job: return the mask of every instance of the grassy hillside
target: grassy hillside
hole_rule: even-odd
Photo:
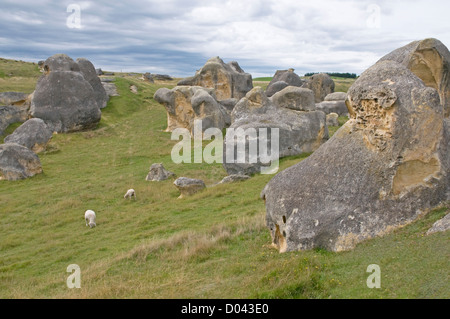
[[[270,235],[265,226],[265,207],[258,195],[272,176],[258,175],[247,181],[212,187],[189,198],[178,200],[178,193],[171,180],[160,182],[146,182],[145,178],[152,163],[161,163],[179,176],[201,178],[210,186],[227,175],[220,164],[174,164],[170,158],[171,147],[178,142],[170,140],[170,133],[164,132],[167,122],[165,109],[152,99],[157,88],[174,86],[177,82],[149,84],[129,76],[117,76],[116,83],[121,97],[113,97],[102,113],[101,123],[95,131],[54,135],[48,151],[40,156],[45,173],[30,179],[16,182],[0,181],[0,298],[450,298],[448,271],[449,233],[424,236],[428,228],[450,210],[446,207],[434,211],[421,220],[384,237],[368,240],[351,252],[335,253],[319,250],[280,254],[270,246]],[[367,268],[371,263],[381,266],[381,289],[370,289],[366,287]],[[67,289],[67,268],[72,263],[81,267],[81,289]],[[85,226],[84,213],[88,208],[97,212],[97,227],[92,229]],[[307,154],[280,160],[282,170],[306,158]],[[134,188],[137,193],[137,201],[123,200],[127,188]],[[136,96],[128,89],[134,83],[140,91]]]

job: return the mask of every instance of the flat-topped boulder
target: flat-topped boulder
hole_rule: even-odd
[[[294,69],[289,69],[287,70],[277,70],[269,84],[266,89],[265,93],[267,97],[271,97],[276,93],[289,86],[302,87],[305,83],[294,71]]]
[[[202,180],[184,177],[180,177],[175,180],[174,184],[181,194],[178,198],[181,199],[199,192],[207,187],[206,186],[205,184]]]

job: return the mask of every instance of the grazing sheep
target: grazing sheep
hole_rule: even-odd
[[[129,189],[124,196],[125,199],[129,199],[128,198],[130,199],[134,196],[135,201],[136,199],[136,194],[134,189]]]
[[[85,213],[85,217],[86,225],[87,226],[91,227],[89,228],[96,227],[96,224],[95,219],[96,221],[96,216],[95,212],[91,210],[87,210]]]

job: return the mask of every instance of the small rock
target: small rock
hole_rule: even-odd
[[[146,178],[146,181],[161,181],[166,180],[171,177],[175,176],[175,174],[165,169],[162,163],[156,163],[151,165],[150,170]]]
[[[446,231],[450,229],[450,214],[447,214],[446,216],[434,223],[432,227],[428,230],[426,234],[429,235],[438,232],[442,232]]]
[[[175,179],[174,185],[177,187],[181,194],[178,198],[181,199],[187,196],[193,195],[194,194],[200,191],[206,187],[205,183],[201,180],[197,179],[193,179],[185,177],[181,177],[176,180]]]
[[[246,180],[250,178],[250,176],[239,174],[234,174],[232,175],[226,176],[226,177],[222,179],[219,183],[220,184],[232,183]]]

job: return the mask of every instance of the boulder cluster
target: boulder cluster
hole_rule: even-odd
[[[32,94],[13,92],[0,93],[0,105],[5,105],[0,107],[0,134],[4,134],[4,130],[11,124],[19,122],[24,123],[3,140],[5,144],[0,145],[0,179],[15,180],[31,177],[43,171],[39,158],[36,154],[45,150],[54,133],[65,133],[92,129],[96,127],[101,118],[101,109],[106,107],[109,97],[102,84],[92,63],[84,58],[80,58],[75,61],[65,54],[56,54],[38,64],[43,74],[38,80],[35,90]]]
[[[273,244],[280,252],[320,248],[335,251],[350,250],[361,241],[381,235],[412,222],[421,217],[431,209],[450,200],[450,129],[449,106],[450,51],[436,38],[414,42],[385,56],[361,75],[349,90],[345,102],[351,119],[339,129],[328,142],[322,145],[308,158],[276,175],[265,187],[261,194],[266,206],[266,222],[272,236]]]
[[[186,128],[194,135],[194,120],[202,120],[202,126],[203,132],[209,128],[242,130],[253,129],[279,130],[280,141],[279,149],[280,157],[295,155],[306,152],[312,152],[328,139],[328,132],[326,114],[333,112],[339,107],[329,107],[326,112],[319,110],[318,105],[330,94],[334,92],[334,81],[326,74],[317,74],[307,81],[300,78],[293,69],[277,71],[265,91],[259,87],[253,88],[252,76],[243,70],[236,61],[226,63],[217,56],[207,61],[205,65],[192,77],[181,80],[174,89],[160,88],[154,95],[155,100],[164,106],[167,112],[168,124],[166,131],[171,132],[178,128]],[[270,163],[262,163],[259,157],[254,161],[239,161],[235,158],[239,155],[235,152],[233,161],[224,161],[223,165],[228,174],[242,174],[249,175],[259,172],[262,166],[270,166]],[[340,95],[339,106],[345,106],[345,93]],[[225,138],[223,149],[226,153],[227,146]],[[339,111],[339,115],[344,115],[348,112]],[[247,140],[246,148],[250,147]],[[260,140],[259,134],[255,139]]]

